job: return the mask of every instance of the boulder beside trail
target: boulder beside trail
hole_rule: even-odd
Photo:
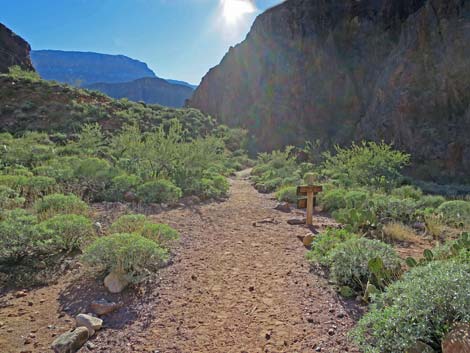
[[[444,338],[442,342],[442,349],[443,353],[470,353],[470,324],[463,323],[455,326]]]
[[[101,329],[103,322],[103,320],[99,318],[84,314],[78,314],[76,318],[76,327],[85,327],[88,329],[89,333],[89,337],[93,336],[95,332],[96,331]]]
[[[417,341],[412,347],[407,350],[406,349],[406,353],[435,353],[435,351],[428,345],[420,341]]]
[[[51,347],[55,353],[75,353],[85,344],[89,337],[89,330],[85,327],[79,327],[74,330],[67,332],[58,337],[52,344]]]
[[[113,271],[105,277],[104,282],[105,287],[107,288],[109,292],[114,293],[118,293],[122,292],[129,283],[129,282],[123,273],[117,272],[118,271]]]

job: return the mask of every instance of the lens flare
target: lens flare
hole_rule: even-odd
[[[221,0],[222,12],[223,17],[226,23],[231,25],[235,24],[241,20],[245,15],[256,12],[256,8],[251,0]]]

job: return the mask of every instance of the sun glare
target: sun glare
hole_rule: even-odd
[[[241,20],[245,15],[256,12],[256,8],[251,0],[221,0],[222,8],[222,14],[224,19],[227,24],[234,24]]]

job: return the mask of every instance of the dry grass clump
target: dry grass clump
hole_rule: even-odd
[[[411,241],[415,238],[416,234],[412,228],[403,224],[399,222],[392,222],[387,224],[383,226],[383,231],[386,238],[392,241],[400,241],[402,242],[407,241]]]

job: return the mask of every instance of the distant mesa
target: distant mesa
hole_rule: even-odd
[[[171,79],[166,79],[166,81],[172,84],[184,85],[185,86],[192,88],[193,90],[197,88],[197,85],[194,85],[184,81],[175,80]]]
[[[62,51],[58,50],[34,50],[31,54],[33,64],[43,79],[67,83],[74,86],[100,91],[114,98],[127,98],[133,101],[142,101],[149,104],[158,104],[173,107],[182,107],[187,99],[191,98],[195,86],[183,81],[161,79],[143,62],[121,55],[113,55],[90,52]]]
[[[156,77],[151,78],[141,78],[130,82],[116,83],[97,83],[83,87],[85,88],[102,92],[109,96],[117,99],[124,98],[134,101],[142,101],[149,104],[158,104],[170,107],[183,107],[186,100],[191,97],[194,89],[187,85],[181,84],[174,84],[170,83],[166,80]]]
[[[116,83],[132,81],[140,78],[149,77],[156,77],[155,73],[144,63],[123,55],[113,55],[90,52],[62,51],[58,50],[32,50],[31,55],[33,65],[43,79],[56,81],[70,84],[76,86],[83,86],[101,82],[110,83]]]
[[[30,45],[23,39],[17,35],[4,25],[0,23],[0,73],[7,73],[9,68],[9,67],[17,65],[26,70],[34,70],[30,58]]]

